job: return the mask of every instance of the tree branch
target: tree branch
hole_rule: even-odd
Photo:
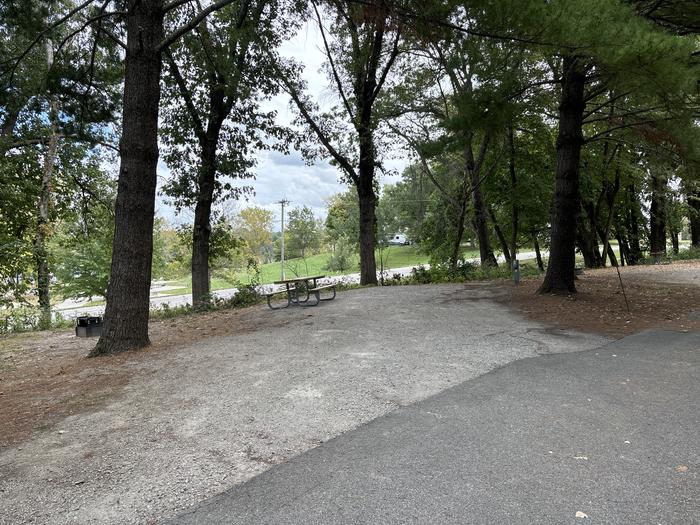
[[[334,78],[340,95],[351,122],[355,123],[355,119],[351,107],[347,98],[339,75],[336,68],[323,26],[322,20],[315,1],[312,3],[317,19],[322,38],[331,69]]]
[[[188,22],[175,29],[167,36],[163,40],[157,47],[157,51],[162,51],[173,43],[186,33],[195,28],[210,14],[223,8],[232,3],[235,0],[220,0],[201,10]]]
[[[305,121],[336,162],[342,167],[354,183],[359,182],[359,177],[350,163],[332,144],[330,140],[318,125],[301,99],[299,94],[296,88],[283,72],[278,67],[273,66],[276,70],[277,77],[282,82],[283,86],[294,102]]]
[[[178,86],[179,90],[189,114],[193,121],[195,129],[195,132],[202,145],[206,143],[206,135],[203,123],[192,99],[191,94],[170,50],[165,48],[164,54],[170,70]]]

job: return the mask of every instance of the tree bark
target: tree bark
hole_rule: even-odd
[[[535,250],[537,264],[540,271],[544,271],[544,266],[537,234],[534,231],[532,234],[533,245]]]
[[[618,242],[620,266],[625,266],[628,252],[629,249],[626,241],[623,237],[618,234],[616,238]]]
[[[591,239],[591,234],[587,229],[581,216],[579,216],[577,220],[576,239],[576,244],[584,260],[584,266],[587,268],[598,268],[600,265],[600,256],[594,252],[595,238]]]
[[[575,293],[575,245],[576,225],[579,206],[579,183],[580,157],[583,140],[582,122],[585,106],[584,93],[586,77],[579,57],[566,55],[563,60],[563,73],[559,114],[559,128],[557,140],[557,161],[555,185],[554,207],[551,230],[551,244],[549,262],[545,278],[539,290],[540,293]]]
[[[519,209],[516,166],[516,156],[514,132],[512,124],[510,124],[508,137],[509,143],[509,170],[511,186],[512,217],[511,236],[511,248],[510,252],[512,260],[517,260],[517,244],[519,225]]]
[[[35,252],[34,252],[37,270],[37,286],[39,305],[41,313],[39,325],[40,329],[48,329],[51,325],[50,278],[47,243],[49,232],[49,210],[52,188],[52,179],[58,143],[57,123],[58,119],[58,102],[55,96],[51,96],[50,101],[49,119],[50,123],[50,136],[43,163],[41,191],[38,206],[37,229],[34,244]]]
[[[452,253],[450,259],[450,267],[453,271],[456,270],[458,264],[461,257],[461,242],[464,234],[467,209],[466,202],[462,201],[457,220],[457,226],[455,236],[453,243]]]
[[[499,241],[504,257],[506,263],[509,268],[512,267],[513,258],[509,249],[508,242],[505,236],[498,223],[496,215],[491,206],[487,206],[488,214],[491,219],[496,236]]]
[[[628,202],[627,228],[629,237],[629,249],[626,253],[627,261],[628,265],[636,265],[640,260],[642,255],[640,241],[639,223],[640,209],[640,205],[639,200],[634,183],[630,183],[627,190]]]
[[[673,253],[676,255],[679,253],[679,232],[672,229],[670,235],[672,246]]]
[[[620,188],[620,175],[619,157],[616,164],[614,182],[612,188],[606,184],[605,192],[607,205],[608,205],[608,214],[603,232],[602,239],[604,245],[603,256],[603,267],[606,263],[606,248],[609,248],[609,243],[610,233],[615,207],[615,201]],[[614,258],[614,252],[610,250],[611,255],[610,259],[612,266],[617,266],[617,262]],[[621,258],[622,260],[622,248],[618,245],[620,250]]]
[[[475,161],[471,144],[465,148],[465,165],[471,186],[471,191],[474,214],[474,224],[477,236],[479,246],[481,265],[488,267],[497,267],[497,261],[491,247],[488,229],[487,213],[480,182],[481,162],[477,165]],[[484,141],[488,140],[485,136]]]
[[[108,289],[103,333],[90,355],[113,353],[149,345],[148,329],[154,213],[157,176],[158,147],[157,138],[160,91],[161,57],[158,47],[163,38],[163,14],[160,0],[142,0],[135,3],[126,16],[127,43],[124,91],[122,137],[120,143],[121,161],[115,210],[115,230],[112,255],[111,274]]]
[[[360,262],[360,285],[377,285],[377,276],[375,254],[376,197],[373,185],[373,166],[363,166],[362,158],[360,162],[359,177],[356,184],[359,202],[359,222],[360,230],[359,234]],[[371,176],[367,172],[370,168],[372,172]]]
[[[592,202],[585,202],[583,206],[589,221],[589,229],[585,228],[583,221],[580,221],[579,226],[585,238],[586,245],[591,257],[591,266],[586,262],[586,266],[590,268],[599,268],[604,266],[603,259],[600,252],[597,233],[598,227],[597,214],[598,206],[594,206]]]
[[[211,214],[216,175],[216,142],[205,144],[202,150],[201,166],[198,181],[198,193],[193,228],[193,237],[191,269],[192,275],[192,294],[193,306],[197,307],[209,301],[211,291],[210,286],[209,258],[211,229]]]
[[[700,247],[700,191],[689,193],[687,200],[691,210],[689,219],[690,221],[691,245],[694,247]]]
[[[666,231],[665,216],[666,212],[665,199],[665,195],[667,182],[665,177],[651,173],[651,183],[652,189],[651,194],[650,217],[650,253],[666,253]]]

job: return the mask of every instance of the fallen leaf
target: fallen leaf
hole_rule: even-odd
[[[577,511],[575,514],[575,517],[581,519],[588,518],[588,515],[581,511]]]
[[[688,467],[685,465],[679,464],[679,465],[675,467],[675,470],[680,473],[686,472],[688,471]]]

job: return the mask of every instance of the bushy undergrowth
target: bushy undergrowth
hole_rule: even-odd
[[[241,308],[259,303],[263,297],[259,292],[257,284],[242,284],[238,283],[236,287],[238,291],[234,296],[226,299],[211,295],[209,300],[198,306],[196,308],[189,304],[173,306],[164,303],[159,308],[150,310],[150,319],[170,319],[194,313]],[[42,329],[40,311],[34,307],[16,307],[0,311],[0,334],[37,331]],[[60,312],[55,312],[50,329],[62,329],[75,327],[76,320],[72,318],[64,318]]]
[[[18,333],[46,329],[46,327],[42,327],[42,319],[40,311],[37,307],[23,306],[0,310],[0,334],[5,333]],[[74,321],[63,317],[60,313],[55,313],[49,329],[59,329],[74,326]]]
[[[670,256],[672,260],[691,260],[700,259],[700,247],[696,246],[694,247],[692,246],[686,249],[679,250],[679,254],[671,254]]]
[[[243,284],[237,283],[235,287],[237,290],[236,294],[229,298],[224,299],[211,294],[208,299],[195,307],[189,304],[172,307],[164,303],[157,309],[151,310],[151,319],[169,319],[194,313],[200,313],[212,311],[225,310],[246,307],[261,302],[263,296],[258,290],[258,284]]]
[[[495,267],[483,267],[474,263],[463,261],[454,269],[445,264],[434,265],[429,268],[421,265],[413,269],[410,276],[393,275],[390,279],[385,279],[384,284],[390,285],[395,284],[421,284],[476,281],[487,280],[512,279],[512,270],[506,265]],[[535,265],[521,264],[521,277],[533,276],[541,274]]]
[[[676,261],[684,261],[700,259],[700,247],[692,247],[692,246],[686,249],[682,249],[676,254],[670,251],[656,259],[649,254],[642,258],[639,262],[639,264],[651,265],[654,264],[667,264]]]

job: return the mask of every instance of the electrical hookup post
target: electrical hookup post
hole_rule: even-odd
[[[518,286],[520,282],[520,269],[519,262],[516,258],[512,263],[512,268],[513,280],[515,285]]]

